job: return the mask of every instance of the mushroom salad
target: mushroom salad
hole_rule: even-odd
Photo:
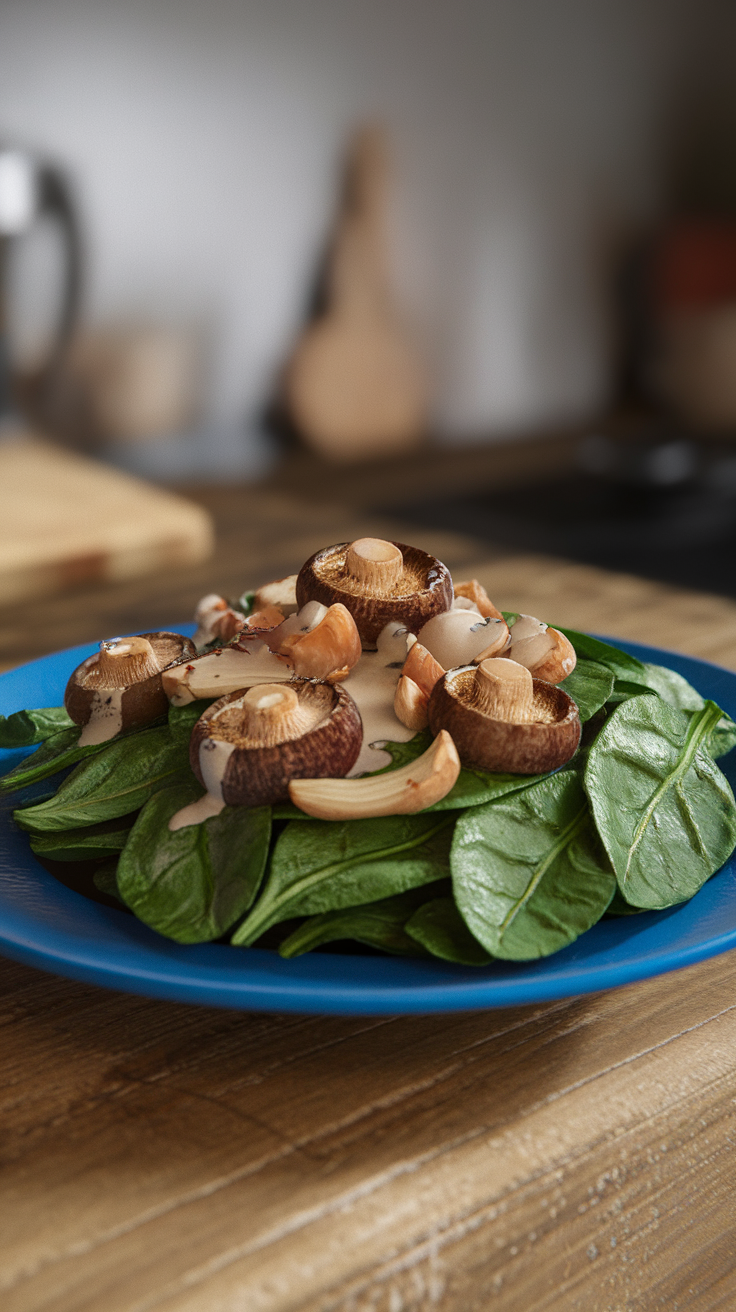
[[[181,943],[216,941],[273,948],[289,958],[331,942],[480,966],[495,958],[525,960],[545,956],[571,943],[602,917],[670,907],[693,896],[736,846],[736,803],[716,760],[736,745],[736,724],[671,669],[648,664],[599,639],[496,608],[477,579],[454,583],[443,562],[408,544],[365,538],[318,550],[295,576],[271,582],[233,602],[211,593],[198,604],[194,639],[164,631],[113,638],[69,674],[64,706],[25,710],[0,720],[0,747],[37,748],[0,779],[0,792],[18,794],[14,817],[39,859],[82,862],[97,896],[127,908],[154,930]]]

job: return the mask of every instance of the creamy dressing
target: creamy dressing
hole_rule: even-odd
[[[174,832],[181,828],[201,822],[220,813],[226,804],[222,794],[222,785],[226,769],[235,746],[234,743],[212,738],[205,738],[200,745],[199,764],[206,790],[204,796],[197,801],[183,808],[172,816],[168,825],[169,830]]]
[[[91,706],[89,720],[82,730],[79,740],[79,746],[98,745],[115,737],[122,728],[122,699],[124,688],[100,689],[94,691]]]
[[[389,741],[406,742],[416,736],[416,731],[404,726],[394,712],[394,697],[409,644],[407,632],[401,625],[389,624],[378,637],[378,651],[364,651],[358,663],[341,683],[356,703],[363,723],[363,740],[359,757],[347,777],[379,769],[391,763],[390,753],[373,744]]]

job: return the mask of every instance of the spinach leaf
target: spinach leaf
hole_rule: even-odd
[[[712,756],[717,759],[727,754],[736,746],[736,724],[731,718],[724,714],[715,727],[711,735],[708,746]]]
[[[79,747],[80,728],[75,725],[73,728],[61,731],[48,738],[37,750],[25,758],[0,778],[0,795],[14,792],[28,785],[49,777],[99,750],[98,746]]]
[[[180,943],[208,942],[223,935],[252,905],[265,870],[270,838],[271,823],[270,808],[230,807],[200,823],[171,832],[167,825],[174,813],[202,795],[202,789],[194,782],[161,789],[146,803],[133,828],[117,867],[117,887],[121,898],[139,919],[161,934]]]
[[[168,722],[172,737],[176,741],[182,741],[188,746],[192,731],[196,722],[211,703],[211,699],[200,699],[180,707],[170,706],[168,714]]]
[[[15,811],[14,818],[21,827],[32,832],[43,832],[84,827],[138,810],[159,788],[182,779],[193,780],[188,761],[188,749],[184,743],[173,741],[167,725],[112,741],[89,760],[83,762],[63,781],[54,797],[38,805]]]
[[[471,933],[459,912],[452,897],[433,899],[423,904],[404,925],[405,935],[419,943],[431,954],[444,960],[465,965],[486,965],[492,958]]]
[[[101,858],[121,851],[124,847],[131,829],[131,821],[126,817],[86,828],[74,830],[65,830],[55,833],[32,834],[30,841],[31,848],[36,855],[59,861],[81,861]]]
[[[19,711],[7,717],[0,715],[0,748],[9,749],[32,746],[44,741],[63,730],[73,728],[74,724],[63,706]]]
[[[457,821],[451,856],[453,887],[456,904],[471,933],[493,956],[521,960],[543,957],[569,944],[601,917],[614,893],[616,881],[594,829],[579,772],[571,769],[547,777],[523,792],[466,812]]]
[[[252,943],[270,926],[292,916],[317,914],[372,902],[448,876],[451,820],[421,814],[347,821],[291,821],[280,836],[273,851],[269,874],[259,901],[231,941],[238,946]]]
[[[681,674],[666,667],[648,663],[644,667],[646,673],[647,687],[657,693],[666,703],[674,708],[689,711],[699,711],[703,709],[704,699]]]
[[[255,596],[255,590],[245,590],[234,604],[233,608],[236,609],[246,616],[250,614]]]
[[[606,916],[616,917],[623,916],[643,914],[644,910],[643,908],[631,906],[622,895],[617,887],[613,897],[606,911]]]
[[[502,611],[501,613],[509,629],[511,629],[518,619],[520,613],[516,612],[510,612]]]
[[[665,908],[690,898],[729,856],[736,843],[736,805],[729,785],[707,750],[707,739],[723,714],[713,702],[706,702],[701,712],[687,713],[670,707],[656,695],[646,694],[626,700],[610,717],[590,750],[584,780],[597,828],[614,867],[621,892],[630,905],[648,908]]]
[[[592,718],[608,700],[612,692],[614,684],[614,675],[606,666],[594,661],[583,658],[578,661],[572,673],[558,685],[577,703],[582,724]]]
[[[108,861],[93,873],[93,882],[98,891],[110,898],[115,899],[120,906],[125,906],[119,894],[116,875],[117,861]]]
[[[644,684],[646,679],[645,667],[641,661],[616,647],[591,636],[574,630],[555,625],[559,632],[565,635],[573,645],[577,656],[597,662],[612,671],[617,677]]]
[[[279,950],[281,957],[292,958],[313,950],[326,943],[343,940],[353,940],[395,955],[425,956],[426,952],[419,943],[404,932],[404,925],[427,895],[427,886],[378,901],[310,917],[281,943]]]

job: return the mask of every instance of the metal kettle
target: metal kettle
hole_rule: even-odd
[[[20,149],[0,146],[0,423],[12,422],[17,412],[18,396],[18,380],[13,364],[9,278],[9,267],[14,243],[20,240],[42,219],[51,219],[57,226],[61,240],[62,275],[60,296],[43,361],[34,369],[32,409],[37,416],[53,406],[53,397],[60,384],[66,354],[78,321],[80,302],[82,253],[78,218],[69,185],[61,170],[30,152]]]

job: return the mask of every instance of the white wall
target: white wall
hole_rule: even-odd
[[[336,160],[350,126],[364,115],[382,116],[393,129],[397,172],[395,250],[403,303],[427,351],[436,385],[435,427],[447,440],[497,434],[583,415],[604,402],[608,388],[607,337],[599,268],[601,248],[624,225],[657,203],[659,127],[689,42],[691,21],[708,6],[691,0],[0,0],[0,137],[44,148],[67,164],[77,182],[90,240],[88,315],[92,321],[135,317],[200,323],[211,333],[213,352],[202,457],[221,469],[255,462],[257,417],[293,335],[331,210]]]

